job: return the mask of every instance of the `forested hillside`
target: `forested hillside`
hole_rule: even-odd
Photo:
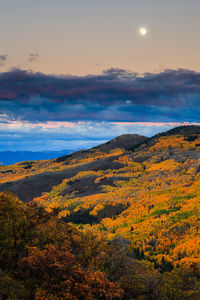
[[[19,163],[11,166],[2,166],[0,170],[1,186],[1,219],[2,237],[0,246],[3,254],[1,262],[2,266],[0,285],[4,290],[4,299],[76,299],[200,299],[200,130],[200,126],[183,126],[155,136],[149,139],[141,136],[123,136],[108,143],[86,151],[81,151],[48,161],[28,162]],[[16,285],[22,291],[22,295],[16,294]],[[18,195],[20,201],[13,195]],[[6,291],[6,286],[11,286]]]

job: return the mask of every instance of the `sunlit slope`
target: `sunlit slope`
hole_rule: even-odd
[[[163,259],[168,263],[173,265],[189,261],[198,260],[200,256],[200,237],[199,233],[200,219],[200,133],[199,127],[181,127],[148,140],[129,151],[123,151],[112,157],[112,163],[117,165],[117,167],[91,169],[78,172],[72,177],[63,179],[62,183],[53,187],[49,193],[45,193],[34,200],[42,203],[50,212],[55,206],[60,208],[60,215],[65,221],[75,223],[84,230],[90,228],[94,231],[104,233],[110,240],[120,235],[130,240],[134,247],[142,249],[146,257],[159,263]],[[100,157],[98,162],[106,158]]]
[[[200,219],[200,143],[200,126],[182,126],[148,139],[142,138],[131,145],[120,147],[120,139],[115,149],[112,142],[108,148],[109,143],[86,151],[81,151],[55,160],[35,162],[28,162],[14,165],[2,170],[2,183],[0,190],[10,189],[24,201],[33,200],[44,205],[49,212],[57,206],[60,210],[59,216],[64,220],[76,224],[83,230],[90,229],[105,236],[110,239],[120,236],[130,240],[134,249],[140,249],[149,259],[159,263],[164,259],[170,265],[199,259],[200,245],[199,227]]]

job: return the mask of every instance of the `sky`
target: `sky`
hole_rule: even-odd
[[[200,47],[199,33],[200,29],[200,0],[100,0],[0,0],[0,151],[11,150],[73,150],[89,148],[124,133],[136,133],[149,136],[182,124],[199,124],[200,106],[200,63],[199,59]],[[147,34],[142,36],[138,33],[141,27],[146,28]]]

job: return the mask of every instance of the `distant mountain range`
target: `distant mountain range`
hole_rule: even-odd
[[[69,154],[74,151],[68,150],[63,150],[61,151],[45,151],[41,152],[23,151],[1,151],[0,154],[0,165],[8,165],[23,161],[38,160],[44,160],[56,158],[61,156]]]

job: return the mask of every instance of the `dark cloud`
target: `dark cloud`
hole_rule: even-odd
[[[33,53],[35,54],[30,54],[28,60],[28,62],[37,62],[39,59],[39,54],[37,53]]]
[[[166,70],[158,74],[146,73],[141,76],[135,73],[120,69],[112,69],[105,71],[100,75],[75,76],[67,75],[49,75],[41,73],[34,73],[30,71],[16,69],[8,72],[0,73],[0,113],[6,114],[13,119],[17,119],[35,121],[62,120],[94,120],[117,121],[182,121],[195,122],[199,120],[200,106],[200,73],[184,69],[174,70]]]
[[[3,66],[7,60],[8,56],[7,54],[3,55],[0,55],[0,66]]]

